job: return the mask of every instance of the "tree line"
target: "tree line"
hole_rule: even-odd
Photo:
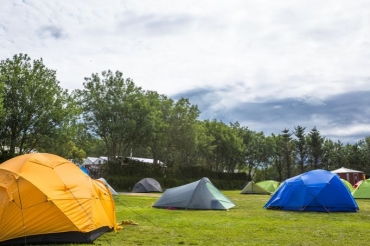
[[[34,151],[54,153],[77,162],[87,156],[107,156],[110,160],[118,162],[131,153],[135,156],[153,158],[155,163],[161,161],[171,168],[198,166],[217,172],[246,172],[250,178],[282,180],[308,170],[320,168],[331,170],[342,166],[362,170],[370,174],[370,136],[353,144],[346,144],[323,137],[317,128],[307,129],[302,126],[282,130],[279,134],[266,135],[262,132],[254,131],[236,121],[228,124],[218,120],[201,120],[199,109],[185,98],[175,100],[154,91],[145,90],[135,84],[132,79],[124,77],[122,72],[109,70],[94,74],[84,79],[83,88],[69,92],[60,86],[55,71],[45,66],[42,59],[33,60],[26,54],[18,54],[0,62],[0,159],[5,160],[17,155]]]

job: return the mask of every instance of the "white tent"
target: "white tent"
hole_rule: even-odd
[[[333,173],[337,173],[335,174],[342,173],[364,173],[364,172],[356,170],[346,168],[342,167],[341,168],[331,171]]]
[[[83,165],[96,165],[105,164],[107,161],[107,157],[89,157],[85,158],[82,164]]]
[[[137,157],[126,157],[127,160],[129,160],[142,163],[149,164],[154,164],[154,159],[147,158]],[[165,167],[165,165],[162,161],[158,160],[157,163],[159,165]]]

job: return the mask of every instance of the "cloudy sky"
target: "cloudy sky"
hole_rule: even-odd
[[[83,78],[93,73],[108,69],[119,70],[145,89],[155,90],[175,98],[183,96],[198,104],[204,118],[215,118],[226,122],[238,121],[255,130],[261,130],[267,133],[278,132],[285,128],[292,128],[299,124],[310,128],[316,125],[325,136],[344,141],[354,141],[370,135],[370,1],[323,0],[254,0],[192,1],[158,0],[56,1],[22,1],[0,0],[0,58],[4,59],[20,52],[29,54],[33,58],[43,58],[48,67],[55,69],[62,86],[69,89],[82,88]]]

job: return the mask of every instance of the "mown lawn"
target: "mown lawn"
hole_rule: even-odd
[[[116,233],[107,233],[95,241],[95,245],[370,245],[370,200],[359,200],[360,211],[356,213],[334,213],[292,212],[268,210],[262,208],[270,196],[262,195],[242,195],[237,191],[224,191],[223,193],[238,205],[229,211],[207,211],[154,209],[150,207],[157,198],[151,197],[122,195],[116,199],[117,221],[132,220],[140,224],[136,226],[125,226],[123,230]]]

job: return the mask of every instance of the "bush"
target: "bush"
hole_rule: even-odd
[[[122,191],[130,192],[135,184],[144,177],[140,176],[108,176],[107,179],[109,184],[117,190]],[[246,183],[246,180],[232,180],[214,179],[210,179],[211,181],[217,188],[227,190],[238,190],[243,188]],[[199,180],[201,178],[190,178],[182,179],[174,178],[152,177],[156,179],[161,185],[163,189],[165,189],[183,185],[189,183]]]
[[[215,186],[220,189],[242,189],[247,181],[247,177],[245,173],[231,173],[213,172],[204,168],[196,166],[191,167],[171,168],[166,168],[156,165],[137,163],[131,163],[123,165],[116,163],[107,164],[103,175],[114,188],[120,191],[131,191],[134,185],[143,178],[149,177],[157,180],[161,185],[163,189],[179,186],[196,181],[204,177],[208,177]]]

